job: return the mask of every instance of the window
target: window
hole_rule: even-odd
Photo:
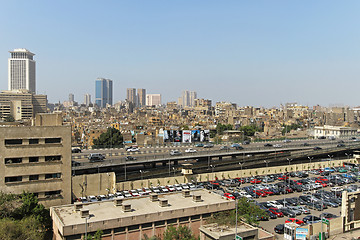
[[[39,139],[29,139],[29,144],[39,144]]]
[[[117,228],[114,228],[114,233],[117,234],[115,233],[120,233],[125,232],[125,227],[121,227]]]
[[[61,178],[61,173],[55,173],[51,174],[45,174],[45,179],[52,179]]]
[[[45,156],[45,161],[60,161],[61,160],[61,156]]]
[[[164,226],[165,225],[165,221],[157,221],[156,223],[155,221],[155,226]]]
[[[61,193],[61,190],[57,190],[55,191],[51,191],[45,192],[45,197],[55,197]]]
[[[5,177],[5,183],[14,182],[21,182],[22,180],[22,176],[17,176],[15,177]]]
[[[210,218],[211,217],[211,213],[207,213],[202,215],[203,219]]]
[[[21,145],[22,143],[22,139],[6,139],[5,141],[5,145]]]
[[[61,138],[45,138],[45,144],[56,143],[61,143]]]
[[[130,225],[132,226],[128,226],[128,231],[132,231],[137,230],[139,229],[139,225]]]
[[[29,157],[29,162],[39,162],[39,157]]]
[[[200,219],[200,215],[193,215],[195,216],[191,216],[191,217],[192,222],[194,220],[199,220]]]
[[[168,219],[167,222],[168,225],[173,224],[177,224],[177,218],[173,218],[175,219]]]
[[[22,163],[22,158],[5,158],[5,164],[20,163]]]
[[[29,181],[39,180],[39,175],[30,175],[29,177]]]
[[[151,222],[149,223],[145,223],[141,225],[142,227],[142,229],[152,228],[152,223]]]
[[[189,217],[181,217],[180,219],[179,217],[179,222],[185,222],[189,221]]]

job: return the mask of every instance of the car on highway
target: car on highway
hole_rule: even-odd
[[[170,153],[171,156],[175,156],[182,155],[182,153],[178,150],[171,150]]]
[[[214,145],[210,143],[203,146],[205,148],[210,148],[214,147]]]
[[[93,162],[104,161],[105,157],[103,154],[97,153],[93,153],[89,154],[88,159],[91,161],[89,162]]]
[[[80,153],[83,151],[79,148],[72,148],[72,153]]]
[[[222,146],[221,145],[220,150],[229,150],[231,149],[227,146]]]
[[[322,150],[322,148],[317,146],[312,149],[314,150],[316,151],[317,150]]]
[[[189,148],[184,151],[187,153],[194,153],[198,151],[192,148]]]
[[[310,146],[310,144],[306,142],[301,145],[303,146]]]
[[[246,140],[241,143],[244,145],[249,145],[250,144],[250,140]]]
[[[127,161],[131,161],[136,160],[136,157],[130,156],[126,156],[125,159]]]
[[[345,144],[341,143],[339,143],[338,142],[337,147],[345,147]]]
[[[273,145],[269,143],[267,143],[263,145],[265,146],[263,147],[272,147]]]
[[[272,146],[275,148],[281,148],[283,146],[279,144],[276,144]]]
[[[284,139],[283,142],[286,143],[290,143],[292,141],[288,139]]]
[[[72,167],[80,166],[81,164],[82,163],[72,160]]]
[[[128,152],[136,152],[140,151],[139,148],[135,148],[131,147],[132,148],[128,148],[127,151]]]
[[[199,143],[194,146],[196,147],[204,147],[204,144],[200,143]]]

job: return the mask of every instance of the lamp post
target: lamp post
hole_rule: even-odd
[[[169,158],[169,164],[168,162],[169,166],[169,176],[171,176],[171,163]]]
[[[332,157],[335,157],[332,155],[328,155],[328,156],[330,159],[330,166],[328,167],[331,167]]]
[[[243,177],[243,171],[242,173],[244,162],[243,163],[239,162],[239,164],[241,167],[241,183],[242,185]]]
[[[175,176],[175,167],[172,167],[174,174],[174,178]]]
[[[87,239],[87,224],[88,226],[87,220],[90,219],[90,216],[86,217],[85,218],[85,239]]]
[[[313,157],[308,156],[308,158],[310,161],[310,169],[311,167],[311,161],[315,158]]]
[[[142,170],[139,170],[139,171],[141,175],[141,180],[143,180],[143,177],[142,172],[143,174]]]
[[[349,159],[352,154],[345,153],[346,157],[347,155],[348,161]]]
[[[213,170],[214,172],[215,165],[210,165],[210,166],[212,169],[212,175],[214,178],[213,174]],[[213,185],[215,184],[212,184],[212,192],[213,190]]]
[[[293,159],[291,159],[287,158],[287,160],[289,163],[289,171],[290,169],[290,164]],[[289,173],[288,180],[289,178],[288,184],[289,182],[289,187],[290,185],[290,175]],[[284,194],[284,208],[285,206],[285,192]],[[286,184],[286,179],[287,175],[285,175],[285,182]],[[285,190],[286,192],[286,189]]]
[[[125,158],[125,162],[124,175],[125,180],[126,182],[126,178],[127,172],[126,174],[127,169],[126,164],[126,160]]]

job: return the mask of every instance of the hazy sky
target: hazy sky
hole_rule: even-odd
[[[74,93],[76,101],[83,103],[85,93],[90,93],[94,102],[94,87],[97,76],[114,80],[114,102],[125,99],[126,89],[130,87],[147,89],[147,93],[161,93],[164,102],[177,100],[183,90],[197,91],[199,98],[234,102],[242,106],[247,105],[271,107],[290,102],[312,105],[318,104],[326,106],[331,104],[360,105],[360,29],[360,1],[290,1],[270,0],[259,1],[177,0],[81,1],[4,1],[0,2],[0,89],[7,90],[7,82],[9,50],[16,48],[26,48],[34,53],[37,64],[37,92],[47,94],[50,102],[67,101],[69,93]]]

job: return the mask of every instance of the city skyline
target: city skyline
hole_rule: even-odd
[[[236,103],[241,106],[248,105],[270,107],[290,102],[296,102],[310,106],[319,104],[325,106],[339,104],[354,106],[360,105],[357,95],[360,55],[360,49],[357,44],[360,35],[352,26],[360,20],[356,10],[360,5],[358,1],[349,1],[345,3],[333,1],[322,1],[307,3],[285,2],[272,3],[264,1],[254,2],[229,1],[225,4],[211,1],[172,3],[149,3],[111,2],[111,8],[101,3],[90,3],[86,5],[71,2],[71,9],[63,2],[56,5],[46,2],[35,4],[15,2],[2,3],[0,18],[4,24],[15,10],[19,18],[13,20],[11,25],[5,24],[0,25],[4,37],[0,41],[0,90],[7,90],[7,52],[15,48],[26,48],[37,54],[37,93],[47,94],[51,103],[66,100],[70,92],[75,94],[75,100],[81,102],[82,95],[95,92],[93,81],[100,76],[106,76],[114,81],[114,103],[125,99],[126,89],[132,87],[145,89],[149,92],[161,93],[163,103],[177,100],[183,90],[192,89],[205,99],[210,99],[214,102],[225,101]],[[106,12],[107,17],[95,20],[93,16]],[[100,39],[93,36],[99,34],[108,37]],[[46,35],[41,29],[47,29]],[[26,39],[22,36],[33,36]],[[78,12],[81,7],[84,11]]]

